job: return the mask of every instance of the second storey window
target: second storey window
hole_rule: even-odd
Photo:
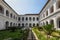
[[[4,13],[4,9],[1,5],[0,8],[0,13]]]
[[[28,21],[28,17],[26,17],[26,21]]]
[[[29,17],[30,22],[31,21],[31,17]]]
[[[15,16],[14,14],[14,18],[15,20]]]
[[[16,19],[17,21],[17,16]]]
[[[9,16],[9,12],[10,11],[6,10],[6,16]]]
[[[24,17],[22,17],[22,21],[24,21]]]
[[[50,13],[52,13],[54,10],[53,5],[50,9]]]
[[[35,17],[33,17],[33,21],[35,21]]]
[[[39,18],[37,16],[37,21],[39,21]]]
[[[58,0],[57,4],[58,6],[59,9],[60,7],[60,0]]]
[[[20,21],[20,17],[18,17],[18,21]]]
[[[43,17],[45,17],[45,14],[43,14]]]
[[[11,19],[12,17],[12,12],[10,15]]]
[[[46,16],[48,16],[48,11],[46,11]]]

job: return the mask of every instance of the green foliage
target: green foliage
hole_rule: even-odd
[[[13,39],[11,40],[19,40],[27,37],[28,31],[29,30],[25,30],[17,29],[13,32],[10,32],[10,30],[8,31],[9,30],[1,31],[0,32],[0,40],[11,38]]]
[[[47,39],[48,38],[44,36],[48,36],[46,34],[42,34],[41,31],[38,30],[38,28],[32,28],[32,29],[36,34],[39,40],[47,40]],[[52,37],[48,39],[49,40],[60,40],[56,37],[53,37],[52,35]],[[44,29],[44,31],[45,31],[45,30]]]
[[[38,30],[41,31],[44,29],[42,27],[38,27]]]
[[[51,33],[53,29],[53,25],[49,24],[44,26],[43,25],[43,29],[47,34],[51,34]]]

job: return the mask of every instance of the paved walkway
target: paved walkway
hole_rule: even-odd
[[[35,36],[34,35],[30,29],[29,34],[27,40],[36,40]]]

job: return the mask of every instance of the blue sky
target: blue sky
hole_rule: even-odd
[[[40,11],[43,7],[47,1],[48,0],[5,0],[17,13],[21,15],[26,14],[36,14],[40,12]]]

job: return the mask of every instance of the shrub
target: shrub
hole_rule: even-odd
[[[42,31],[44,29],[42,27],[38,27],[38,30]]]
[[[14,31],[18,28],[16,27],[8,27],[8,30],[11,30],[11,32],[16,32]]]

